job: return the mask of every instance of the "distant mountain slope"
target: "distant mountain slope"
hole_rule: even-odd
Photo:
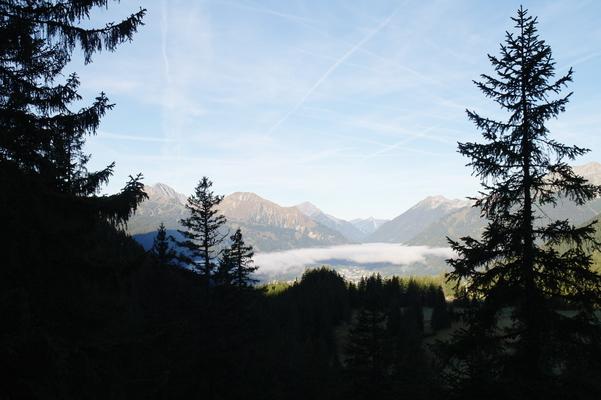
[[[388,242],[403,243],[407,242],[417,235],[426,227],[447,215],[469,204],[469,201],[457,200],[451,200],[441,196],[431,196],[421,201],[411,208],[397,217],[381,226],[367,238],[367,241],[374,242]]]
[[[574,166],[573,169],[575,173],[584,177],[590,182],[596,185],[601,185],[601,163],[595,162],[591,162],[580,166]]]
[[[149,197],[138,208],[134,216],[129,220],[127,228],[128,232],[132,235],[142,234],[155,231],[161,223],[164,223],[167,229],[175,229],[180,227],[179,220],[188,216],[185,206],[187,199],[185,195],[178,193],[173,189],[167,185],[160,183],[151,186],[145,185],[144,189]]]
[[[601,251],[594,249],[588,245],[584,247],[586,248],[592,257],[592,269],[601,275]],[[596,215],[596,216],[578,225],[581,226],[587,225],[590,223],[594,222],[593,226],[595,229],[594,239],[598,242],[601,242],[601,215]],[[562,252],[567,250],[573,246],[568,243],[564,243],[557,247]]]
[[[360,230],[351,223],[345,220],[340,219],[325,213],[310,202],[305,202],[296,206],[302,213],[322,225],[340,233],[349,241],[354,242],[361,242],[366,236],[366,234]]]
[[[479,238],[485,225],[485,221],[481,219],[479,210],[471,207],[459,209],[426,226],[422,231],[409,240],[407,244],[416,245],[443,246],[447,245],[446,236],[456,240],[466,235]],[[568,219],[573,224],[580,225],[598,216],[601,212],[601,199],[596,199],[584,205],[580,206],[567,199],[559,199],[555,208],[551,205],[546,205],[535,210],[539,218],[539,223],[544,224],[554,220]],[[579,166],[575,166],[573,171],[595,184],[601,184],[601,164],[594,162]]]
[[[342,234],[319,223],[304,214],[297,207],[282,207],[253,193],[243,193],[237,192],[225,197],[219,208],[228,219],[228,225],[235,227],[240,227],[248,240],[259,251],[269,251],[307,247],[331,245],[348,243],[348,241]]]
[[[385,223],[390,221],[385,219],[376,219],[371,217],[364,219],[354,219],[350,221],[356,228],[362,232],[367,236],[371,235],[374,232],[381,226]]]
[[[318,223],[305,215],[295,207],[282,207],[253,193],[234,193],[225,197],[219,208],[228,220],[227,226],[230,231],[241,228],[247,242],[253,245],[257,251],[270,251],[290,249],[303,247],[322,246],[348,243],[348,241],[342,234]],[[156,229],[162,221],[171,232],[180,227],[179,220],[188,216],[188,212],[185,208],[186,196],[178,193],[164,183],[144,187],[149,196],[148,200],[143,202],[128,224],[128,231],[145,246],[151,244]]]
[[[447,236],[455,240],[465,236],[480,237],[486,221],[480,217],[479,209],[470,206],[466,206],[456,210],[427,225],[423,230],[407,242],[408,245],[425,245],[438,247],[443,246],[448,246]]]
[[[446,238],[447,236],[455,240],[465,236],[471,236],[475,238],[479,238],[485,225],[485,221],[480,217],[480,213],[478,209],[470,207],[466,207],[458,210],[425,227],[421,232],[407,242],[407,244],[414,245],[444,246],[448,244]],[[559,201],[556,208],[548,205],[540,208],[535,211],[539,218],[539,223],[544,224],[554,220],[568,219],[574,224],[579,225],[597,216],[601,211],[601,199],[596,199],[580,207],[571,201],[563,200]]]

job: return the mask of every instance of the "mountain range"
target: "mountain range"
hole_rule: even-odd
[[[427,225],[417,234],[405,243],[411,245],[448,246],[447,237],[457,239],[466,236],[479,238],[487,222],[480,215],[480,210],[470,206],[458,209]],[[556,206],[546,205],[536,208],[535,212],[539,219],[539,224],[544,224],[556,220],[568,219],[572,224],[581,225],[597,217],[601,211],[601,197],[582,205],[578,205],[569,199],[558,198]],[[575,173],[582,176],[592,183],[601,186],[601,163],[592,162],[581,166],[575,166],[573,169]]]
[[[340,232],[316,221],[304,213],[297,207],[283,207],[253,193],[237,192],[224,197],[218,208],[227,219],[226,230],[222,233],[232,232],[240,227],[247,242],[253,245],[257,251],[271,251],[307,247],[333,245],[349,243],[348,239]],[[149,197],[139,208],[128,224],[128,232],[146,248],[150,247],[158,226],[163,223],[170,234],[177,238],[180,236],[176,229],[181,229],[180,220],[188,216],[188,212],[185,207],[186,197],[164,184],[160,183],[150,186],[145,186],[145,190]]]
[[[361,242],[367,235],[364,231],[360,230],[356,225],[351,222],[337,218],[331,215],[325,213],[319,209],[313,204],[308,202],[304,202],[296,206],[296,208],[308,217],[320,224],[340,233],[350,242]]]
[[[293,206],[282,206],[261,197],[255,193],[237,192],[224,197],[219,209],[228,219],[227,228],[230,232],[240,227],[247,242],[253,245],[257,251],[264,252],[309,247],[321,247],[341,244],[377,242],[400,243],[411,245],[447,246],[447,237],[456,239],[467,235],[477,237],[481,234],[486,222],[480,215],[480,210],[471,206],[473,202],[466,200],[448,199],[440,195],[427,197],[390,221],[371,218],[347,221],[325,213],[312,203],[306,202]],[[170,233],[177,235],[179,220],[189,215],[185,207],[187,197],[162,183],[144,187],[149,197],[139,208],[128,224],[128,232],[146,247],[150,246],[157,227],[162,221]],[[594,200],[582,206],[566,199],[560,199],[556,207],[548,206],[541,207],[538,212],[541,220],[570,219],[572,223],[580,224],[590,220],[601,212],[601,199]],[[575,172],[583,176],[593,183],[601,185],[601,163],[591,163],[573,168]]]
[[[354,219],[350,221],[354,226],[367,236],[373,233],[384,224],[390,220],[383,219],[378,219],[371,217],[364,219]]]

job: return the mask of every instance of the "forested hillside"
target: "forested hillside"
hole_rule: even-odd
[[[459,141],[458,149],[482,187],[470,202],[431,196],[391,221],[371,219],[346,222],[307,204],[285,208],[248,191],[222,196],[208,177],[199,172],[192,193],[183,196],[164,184],[144,186],[142,173],[134,171],[114,194],[105,193],[117,170],[114,161],[94,171],[87,145],[91,136],[112,137],[98,128],[115,106],[103,91],[88,99],[74,67],[87,68],[103,52],[111,59],[117,49],[139,37],[150,12],[141,8],[113,21],[99,23],[98,13],[119,3],[108,0],[7,0],[0,3],[0,220],[4,223],[0,269],[0,399],[446,399],[601,399],[601,222],[593,217],[601,210],[601,165],[571,166],[587,149],[558,142],[547,125],[565,111],[573,93],[564,91],[574,78],[572,68],[557,68],[549,45],[538,36],[538,20],[520,5],[497,55],[488,55],[493,73],[481,75],[475,87],[504,112],[500,121],[468,109],[467,115],[481,135],[478,141]],[[259,283],[258,251],[348,243],[360,239],[397,242],[440,243],[442,236],[450,247],[424,252],[424,246],[383,257],[388,245],[365,244],[381,263],[408,258],[429,264],[428,255],[448,255],[449,272],[442,277],[400,277],[366,273],[351,282],[329,266],[307,269],[297,280]],[[353,45],[307,90],[303,84],[291,110],[254,139],[229,142],[229,135],[212,138],[222,148],[270,147],[278,127],[294,114],[336,68],[386,27],[401,8],[397,9]],[[184,86],[170,71],[168,30],[190,28],[188,13],[177,14],[182,27],[167,24],[171,2],[162,2],[161,25],[154,31],[162,46],[151,46],[165,69],[166,95],[159,97],[167,109],[185,105]],[[163,127],[175,130],[164,138],[135,137],[141,148],[153,142],[166,146],[150,160],[187,163],[196,157],[173,157],[175,146],[206,144],[202,138],[176,144],[186,119],[180,114]],[[335,183],[319,169],[311,170],[312,163],[359,146],[324,151],[306,155],[297,164],[322,184]],[[297,22],[318,32],[314,21],[244,3],[240,8]],[[364,164],[409,143],[406,138],[374,153],[346,158]],[[222,31],[213,31],[176,45],[186,48]],[[247,185],[251,177],[236,163],[226,163]],[[145,233],[146,249],[130,234]],[[115,90],[131,90],[124,82],[112,82]],[[239,99],[224,97],[214,102],[241,103]],[[271,88],[268,84],[252,92],[254,97]],[[193,108],[194,118],[204,118],[204,110]],[[403,67],[413,80],[422,74]],[[283,165],[283,156],[265,168]],[[431,127],[409,139],[426,137]],[[132,140],[130,135],[111,135],[119,140]],[[365,254],[352,254],[359,265]],[[229,78],[230,70],[212,79]],[[353,177],[352,184],[367,184]],[[366,124],[355,121],[362,132]]]

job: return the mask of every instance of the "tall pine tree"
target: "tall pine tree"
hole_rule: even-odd
[[[500,121],[484,117],[473,111],[467,112],[469,118],[483,134],[484,143],[459,143],[459,152],[471,160],[469,164],[484,186],[474,204],[488,221],[481,239],[465,237],[460,241],[448,240],[459,257],[448,261],[453,269],[448,279],[466,284],[465,296],[475,305],[467,314],[467,328],[459,331],[446,349],[452,368],[449,383],[459,390],[483,397],[486,389],[497,395],[510,389],[517,397],[537,398],[574,383],[567,380],[571,356],[578,355],[584,364],[586,353],[598,355],[600,332],[594,312],[601,302],[601,277],[591,270],[591,259],[584,246],[596,247],[593,224],[577,228],[567,220],[550,221],[538,211],[541,205],[555,205],[559,198],[566,198],[581,206],[599,194],[599,188],[577,175],[567,163],[589,150],[562,144],[550,137],[546,122],[564,111],[572,93],[561,95],[561,91],[572,79],[572,69],[556,79],[551,47],[537,35],[537,20],[520,7],[514,20],[516,32],[507,32],[498,56],[489,56],[495,75],[482,75],[477,87],[509,114],[507,120]],[[556,310],[556,304],[562,304],[577,312],[576,316],[569,317]],[[505,318],[503,329],[498,324],[503,313],[510,315]],[[560,243],[569,243],[569,250],[559,250]],[[587,364],[590,371],[599,365]]]
[[[184,240],[176,242],[185,251],[180,255],[180,259],[198,271],[207,282],[215,275],[218,264],[218,260],[223,250],[221,246],[226,236],[222,231],[224,227],[226,220],[217,208],[223,199],[222,195],[215,195],[211,189],[212,183],[207,177],[203,177],[196,186],[194,193],[188,199],[186,207],[190,213],[189,217],[180,220],[181,225],[186,229],[178,231],[184,236]]]

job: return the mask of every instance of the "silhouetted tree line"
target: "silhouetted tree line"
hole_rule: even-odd
[[[426,328],[424,324],[424,306],[432,310],[429,331],[432,333],[441,329],[450,327],[451,319],[445,298],[441,287],[431,284],[421,284],[413,279],[402,279],[395,277],[384,279],[377,274],[360,280],[357,285],[349,284],[352,303],[357,311],[349,333],[345,352],[346,364],[345,375],[350,385],[345,397],[362,399],[373,398],[391,399],[407,396],[414,398],[434,398],[440,394],[435,370],[422,342]]]
[[[295,378],[294,393],[285,394],[294,398],[390,398],[405,393],[414,393],[420,399],[436,393],[436,385],[433,381],[430,357],[422,350],[423,318],[422,307],[429,306],[430,299],[435,303],[443,301],[445,312],[447,308],[444,297],[437,299],[430,293],[439,289],[413,280],[385,279],[378,275],[364,278],[356,284],[346,281],[332,269],[322,268],[307,271],[298,282],[285,289],[264,297],[268,304],[265,315],[273,316],[272,322],[279,337],[277,341],[282,348],[273,355],[281,354],[284,365],[270,372],[274,374],[281,370],[283,383],[290,377]],[[407,300],[406,294],[409,287],[409,297],[416,300]]]
[[[572,159],[586,151],[549,140],[544,122],[562,112],[569,96],[551,100],[571,78],[572,72],[552,82],[554,64],[549,47],[536,35],[536,23],[522,8],[515,19],[518,35],[508,34],[500,58],[490,57],[499,78],[484,75],[481,90],[512,114],[508,122],[497,122],[470,112],[469,116],[483,132],[488,144],[460,144],[460,151],[470,157],[476,173],[485,180],[483,197],[476,201],[490,222],[481,240],[470,238],[450,242],[459,255],[448,278],[458,283],[464,323],[448,341],[439,343],[436,354],[425,342],[432,333],[450,326],[451,315],[441,288],[410,279],[366,277],[354,285],[326,267],[306,272],[300,280],[274,293],[253,284],[253,249],[245,243],[240,230],[223,235],[224,218],[216,210],[222,196],[212,194],[210,179],[202,178],[188,202],[189,217],[182,220],[182,241],[174,242],[160,226],[152,251],[147,253],[123,231],[128,219],[145,198],[140,174],[131,178],[117,195],[99,195],[114,169],[114,163],[99,171],[89,171],[83,147],[86,136],[95,134],[102,117],[113,107],[103,92],[90,105],[79,108],[78,77],[64,70],[77,46],[88,64],[97,51],[111,51],[132,38],[142,23],[145,9],[104,27],[87,27],[91,10],[112,4],[107,0],[50,1],[34,0],[0,1],[0,221],[4,222],[0,263],[0,398],[78,399],[85,398],[328,399],[401,398],[599,398],[601,333],[595,316],[601,297],[601,277],[590,270],[591,259],[582,246],[594,243],[592,225],[577,228],[562,220],[540,227],[532,211],[536,204],[553,203],[556,191],[582,204],[600,191],[577,176],[562,159]],[[576,317],[555,312],[558,301],[576,311]],[[509,327],[498,327],[503,312],[511,315]]]

